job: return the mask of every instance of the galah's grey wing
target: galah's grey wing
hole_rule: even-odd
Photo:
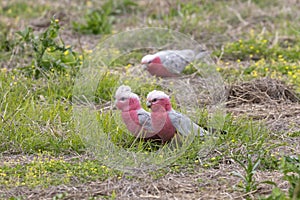
[[[180,113],[173,110],[169,112],[168,113],[169,117],[173,125],[176,129],[181,135],[186,136],[190,134],[194,134],[197,136],[203,136],[208,134],[208,132],[201,127],[199,126],[186,116]]]
[[[144,129],[148,132],[154,132],[151,124],[151,114],[143,109],[138,109],[140,110],[137,110],[138,119],[141,126],[143,126]]]
[[[175,73],[180,74],[190,62],[192,62],[195,56],[193,51],[191,50],[181,50],[176,51],[168,51],[162,52],[160,56],[162,64],[164,65],[164,67],[168,69],[171,73]]]

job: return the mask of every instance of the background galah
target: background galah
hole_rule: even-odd
[[[154,90],[148,94],[147,99],[147,105],[151,110],[151,120],[153,129],[162,140],[164,142],[170,141],[174,137],[176,132],[184,136],[191,134],[195,134],[197,136],[203,136],[209,133],[199,126],[186,116],[172,109],[170,99],[168,95],[161,91]]]
[[[171,77],[178,76],[185,68],[189,63],[195,60],[198,60],[206,56],[208,52],[204,51],[196,52],[193,50],[185,49],[187,50],[170,50],[160,51],[154,54],[144,56],[141,61],[143,68],[144,68],[149,71],[150,74],[153,75],[160,77]]]
[[[151,123],[150,113],[146,111],[142,108],[140,104],[140,100],[137,94],[131,92],[131,88],[129,86],[121,85],[117,90],[115,95],[116,101],[115,103],[117,108],[122,111],[122,119],[124,123],[125,123],[127,128],[135,137],[144,138],[157,138],[154,133],[152,128]]]

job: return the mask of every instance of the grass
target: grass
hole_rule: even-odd
[[[42,4],[31,2],[26,3],[22,1],[14,1],[6,4],[3,2],[4,6],[2,8],[1,6],[0,13],[1,15],[13,18],[32,18],[37,17],[42,13],[49,9],[48,6]]]
[[[71,92],[66,77],[61,77],[60,81],[57,79],[47,83],[45,80],[33,80],[21,75],[16,72],[10,73],[1,73],[1,86],[0,90],[2,95],[1,105],[1,109],[3,112],[1,115],[2,120],[1,127],[1,138],[2,142],[1,149],[4,152],[8,151],[35,152],[38,150],[49,150],[61,152],[64,148],[66,152],[70,147],[78,150],[82,144],[80,138],[72,130],[72,124],[71,120],[72,114],[72,108],[67,99],[71,95],[67,92]],[[65,84],[66,87],[60,87]]]
[[[145,1],[135,2],[128,0],[108,1],[100,3],[89,1],[71,3],[69,10],[65,10],[66,18],[51,18],[54,9],[61,10],[61,5],[55,1],[44,4],[40,3],[13,1],[1,3],[0,16],[0,67],[0,156],[3,161],[0,164],[0,191],[20,191],[22,187],[26,188],[47,190],[52,187],[58,188],[63,185],[70,188],[99,182],[103,183],[129,181],[132,189],[135,181],[140,181],[140,186],[146,178],[161,192],[136,189],[146,194],[157,195],[174,193],[175,188],[160,189],[169,186],[170,180],[166,176],[196,176],[192,192],[182,193],[187,198],[204,191],[208,198],[225,199],[224,193],[231,193],[235,197],[240,196],[247,199],[299,199],[299,155],[299,123],[297,131],[277,130],[271,129],[264,122],[248,116],[247,109],[243,115],[237,115],[233,112],[226,115],[222,129],[228,131],[226,135],[216,133],[213,138],[205,140],[195,139],[179,152],[167,146],[135,139],[126,129],[122,122],[118,111],[112,109],[115,90],[120,84],[128,84],[141,98],[144,107],[146,94],[154,89],[165,89],[163,80],[132,75],[138,67],[141,58],[148,49],[136,49],[124,55],[140,38],[134,38],[129,42],[121,40],[119,35],[111,39],[116,48],[102,51],[103,55],[89,51],[98,43],[91,34],[99,34],[103,42],[113,32],[148,26],[170,28],[188,34],[212,51],[212,55],[217,61],[217,70],[227,84],[267,77],[278,79],[291,86],[294,92],[300,97],[300,75],[299,50],[300,46],[299,17],[296,6],[287,5],[284,1],[239,1],[217,2],[193,0],[189,1]],[[78,74],[85,72],[79,70],[83,63],[83,69],[92,56],[105,57],[106,54],[116,58],[108,66],[97,66],[97,83],[91,96],[92,103],[98,110],[89,110],[84,100],[73,96]],[[164,167],[148,173],[139,171],[134,174],[123,172],[121,161],[138,169],[141,164],[154,162]],[[101,197],[111,199],[124,197],[121,188],[115,187],[105,193],[83,194],[82,198],[94,198]],[[201,125],[207,125],[209,117],[207,108],[195,108],[196,113],[192,118],[199,121]],[[40,28],[30,26],[30,21],[38,17],[45,18],[51,22],[48,27]],[[175,108],[189,115],[190,108],[181,107],[171,91],[165,91],[173,95],[172,103]],[[95,126],[85,130],[85,136],[95,137],[86,142],[87,138],[79,134],[82,126],[78,126],[78,122]],[[26,198],[30,195],[16,195],[6,192],[0,198],[13,199]],[[66,197],[72,193],[58,191],[50,197],[57,200]],[[158,46],[170,40],[169,35],[159,34]],[[210,172],[222,175],[223,185],[219,187],[218,182]],[[91,88],[86,88],[83,81],[80,92],[88,94]],[[125,44],[124,49],[117,49],[119,41]],[[209,177],[209,184],[203,185],[205,177]],[[85,112],[95,114],[93,119],[88,117]],[[189,74],[196,72],[192,68],[184,73]],[[78,36],[83,37],[80,42],[74,40]],[[120,154],[111,154],[115,150],[120,150]],[[272,172],[272,177],[261,176]],[[291,10],[281,10],[286,5]],[[98,135],[90,135],[96,129]],[[179,182],[184,183],[187,179],[182,178]],[[151,31],[147,36],[154,38]],[[138,156],[132,158],[132,152]],[[93,156],[93,151],[100,155]],[[158,182],[166,185],[155,185]],[[213,187],[218,189],[210,192]]]

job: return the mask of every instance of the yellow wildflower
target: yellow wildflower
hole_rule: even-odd
[[[255,70],[254,69],[251,73],[253,77],[257,77],[257,71]]]
[[[93,52],[93,50],[86,50],[86,54],[87,53],[89,54]]]
[[[250,31],[250,36],[253,37],[254,35],[254,30],[252,28]]]
[[[86,1],[86,3],[87,7],[91,7],[92,6],[92,2],[90,1]]]
[[[7,68],[1,68],[1,72],[4,73],[6,73],[7,72]]]
[[[298,78],[297,77],[295,73],[292,77],[294,79]]]

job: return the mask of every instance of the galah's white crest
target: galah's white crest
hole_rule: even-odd
[[[206,56],[208,52],[204,51],[196,52],[192,50],[188,49],[184,50],[170,50],[160,51],[154,54],[147,55],[143,57],[141,61],[142,67],[148,71],[151,75],[154,75],[158,77],[174,77],[179,75],[185,68],[188,64],[195,60],[198,60]]]
[[[180,135],[186,136],[190,134],[194,134],[197,136],[203,136],[209,133],[201,127],[195,123],[188,117],[172,109],[170,99],[168,95],[161,91],[154,90],[148,94],[147,99],[147,107],[151,108],[151,120],[153,129],[162,140],[164,142],[170,141],[174,137],[177,131]]]
[[[142,108],[140,104],[140,100],[137,94],[131,92],[131,88],[129,86],[121,85],[117,90],[115,94],[116,101],[115,102],[116,107],[122,112],[122,119],[125,124],[127,128],[135,137],[144,138],[158,138],[155,134],[152,128],[151,123],[151,118],[150,113],[146,111]]]

